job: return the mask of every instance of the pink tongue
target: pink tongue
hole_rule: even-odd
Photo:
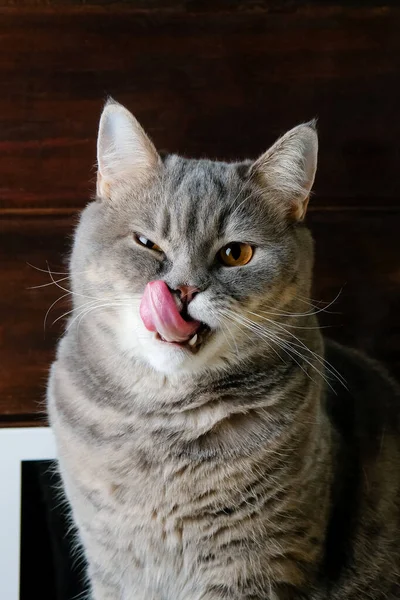
[[[140,307],[140,314],[146,328],[150,331],[157,331],[162,338],[168,342],[183,342],[189,340],[199,327],[200,323],[196,321],[187,322],[182,318],[172,295],[168,287],[164,281],[158,280],[147,284],[142,299]]]

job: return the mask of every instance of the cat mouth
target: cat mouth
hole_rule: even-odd
[[[162,342],[162,343],[181,348],[191,352],[192,354],[196,354],[208,339],[212,333],[211,328],[206,324],[201,321],[199,326],[195,333],[188,339],[184,341],[180,342],[172,341],[165,340],[159,332],[155,332],[155,336],[157,340]]]
[[[175,295],[163,280],[157,280],[147,283],[140,306],[140,315],[147,330],[153,332],[156,340],[194,353],[198,352],[211,333],[211,328],[204,322],[194,319],[189,312],[187,301]]]

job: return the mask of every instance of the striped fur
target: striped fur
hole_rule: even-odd
[[[100,197],[85,209],[77,229],[70,266],[74,309],[52,368],[48,389],[48,411],[57,442],[65,489],[88,561],[92,600],[342,600],[398,598],[400,594],[400,493],[399,394],[381,368],[356,353],[323,341],[309,299],[313,254],[311,235],[298,218],[303,215],[314,175],[305,149],[316,132],[307,124],[293,131],[259,161],[233,164],[187,160],[172,155],[157,163],[153,147],[140,128],[124,136],[140,149],[140,182],[127,172],[129,156],[112,156],[112,170],[107,171],[107,156],[116,146],[106,147],[101,162]],[[173,289],[183,282],[198,286],[201,292],[191,304],[191,316],[208,323],[214,333],[195,356],[161,349],[140,324],[137,306],[147,281],[161,278]],[[230,241],[248,241],[257,246],[253,261],[243,268],[223,269],[212,261],[219,247]],[[143,233],[166,251],[163,259],[133,243],[131,231]],[[123,163],[123,181],[118,180],[118,159]],[[278,187],[287,173],[281,196]],[[335,369],[347,380],[344,386]],[[151,154],[147,171],[146,150]]]

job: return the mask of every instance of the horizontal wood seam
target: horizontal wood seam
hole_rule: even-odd
[[[375,18],[380,16],[388,18],[389,13],[400,12],[395,0],[388,0],[387,4],[372,3],[368,5],[358,2],[336,2],[299,5],[283,2],[279,5],[269,6],[249,3],[247,7],[242,5],[222,7],[208,5],[202,10],[194,7],[190,9],[186,6],[166,6],[140,7],[131,6],[126,2],[112,2],[104,6],[86,3],[82,5],[48,5],[40,4],[29,6],[20,5],[16,6],[0,4],[0,15],[37,16],[38,14],[58,17],[68,15],[107,15],[111,13],[115,16],[132,15],[155,15],[159,14],[192,17],[208,15],[217,16],[231,16],[236,14],[243,15],[298,16],[309,18],[331,18],[343,13],[357,17],[361,16]]]
[[[45,217],[68,217],[78,215],[84,208],[64,207],[66,208],[8,208],[0,209],[0,217],[9,218],[17,217],[20,218]],[[309,206],[308,211],[312,213],[337,212],[348,212],[360,213],[365,212],[378,214],[379,213],[400,213],[400,206],[382,205],[369,206],[367,205],[346,205],[340,204],[338,205],[314,206]]]

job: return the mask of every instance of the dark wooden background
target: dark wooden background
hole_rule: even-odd
[[[94,189],[95,138],[99,115],[106,95],[112,95],[135,113],[160,149],[191,155],[232,159],[258,155],[283,131],[315,116],[319,117],[320,163],[309,219],[317,244],[314,298],[328,303],[341,292],[329,313],[322,313],[321,320],[331,337],[364,349],[387,364],[395,376],[400,366],[400,7],[398,2],[295,1],[175,0],[135,0],[114,2],[105,0],[0,0],[0,212],[1,216],[0,369],[0,423],[4,425],[40,422],[47,373],[63,323],[51,324],[68,306],[61,301],[51,312],[44,332],[43,322],[47,309],[64,292],[53,285],[36,289],[27,288],[50,282],[50,277],[27,264],[63,272],[77,211],[90,199]]]

